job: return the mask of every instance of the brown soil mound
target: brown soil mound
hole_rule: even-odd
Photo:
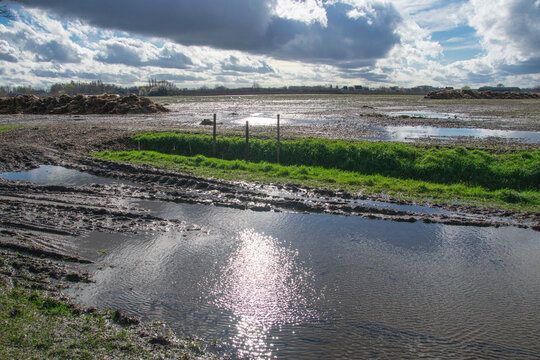
[[[11,98],[0,98],[0,114],[144,114],[162,112],[168,112],[169,110],[147,98],[137,96],[133,94],[128,96],[121,96],[104,94],[97,96],[89,96],[79,95],[75,96],[63,95],[56,97],[50,97],[42,98],[32,95],[24,95]]]
[[[534,93],[507,92],[487,91],[459,90],[436,90],[428,93],[424,98],[433,99],[540,99],[540,94]]]

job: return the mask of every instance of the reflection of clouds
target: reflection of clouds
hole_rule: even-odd
[[[237,321],[236,327],[237,333],[233,341],[241,355],[264,357],[271,355],[271,345],[266,343],[268,332],[272,327],[287,324],[295,324],[310,316],[309,302],[313,297],[313,290],[310,285],[313,276],[311,272],[300,265],[297,259],[297,252],[280,246],[277,239],[257,233],[252,230],[245,230],[238,235],[240,245],[223,270],[221,281],[214,290],[215,300],[218,306],[232,312]]]
[[[517,139],[532,143],[540,143],[540,133],[536,132],[522,131],[509,131],[503,130],[481,129],[457,128],[441,128],[425,126],[396,126],[385,128],[390,141],[406,141],[407,139],[425,137],[440,137],[444,138],[467,137],[483,138],[494,137],[498,137],[508,139]]]

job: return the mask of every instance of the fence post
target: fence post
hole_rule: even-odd
[[[245,155],[246,161],[249,161],[249,121],[246,121],[246,142]]]
[[[215,157],[216,157],[216,132],[217,127],[216,118],[216,114],[213,114],[213,135],[212,152],[212,156]]]
[[[280,116],[278,113],[277,118],[277,162],[279,165],[280,161]]]

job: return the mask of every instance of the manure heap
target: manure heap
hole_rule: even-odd
[[[462,90],[445,89],[443,90],[437,90],[429,92],[424,98],[431,99],[540,99],[540,94],[536,93],[527,93],[504,91],[505,92],[495,91],[489,91],[491,90],[484,91]]]
[[[121,96],[105,94],[103,95],[93,96],[75,95],[77,96],[62,95],[58,97],[52,97],[40,98],[34,95],[22,95],[11,98],[0,98],[0,114],[143,114],[165,112],[170,111],[163,106],[155,103],[148,98],[140,97],[133,94],[128,96]]]

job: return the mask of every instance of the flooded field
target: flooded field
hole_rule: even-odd
[[[76,284],[60,290],[76,297],[83,305],[118,309],[146,320],[164,321],[179,334],[217,341],[219,353],[232,358],[294,358],[303,359],[368,358],[540,358],[540,311],[540,222],[539,213],[505,209],[491,209],[454,203],[436,208],[431,204],[400,201],[380,195],[365,197],[339,189],[312,189],[291,183],[267,184],[210,179],[155,166],[111,162],[90,157],[93,151],[135,149],[131,137],[137,132],[173,129],[209,134],[212,129],[199,123],[217,113],[220,133],[242,134],[245,121],[252,123],[254,135],[273,136],[276,116],[281,115],[284,137],[322,137],[406,141],[424,141],[490,145],[496,148],[538,149],[540,128],[540,102],[528,100],[433,101],[417,96],[227,96],[211,97],[162,98],[158,100],[173,111],[165,114],[114,116],[84,115],[51,116],[17,115],[0,116],[0,124],[22,125],[0,135],[0,249],[8,260],[2,266],[13,280],[29,279],[36,288],[51,290],[60,274],[69,274]]]
[[[34,171],[1,174],[4,179],[29,181],[47,186],[60,203],[53,210],[66,226],[68,220],[61,214],[68,202],[84,213],[97,206],[100,201],[81,202],[79,195],[103,192],[107,205],[87,219],[92,222],[108,211],[115,217],[156,221],[161,224],[148,230],[123,232],[121,223],[105,219],[103,228],[64,238],[64,247],[95,263],[83,266],[95,282],[69,290],[85,305],[118,309],[146,320],[164,321],[179,334],[188,334],[220,342],[223,353],[235,358],[291,358],[306,359],[416,357],[445,358],[484,357],[539,358],[540,308],[540,237],[537,232],[512,226],[482,227],[384,221],[328,214],[302,214],[288,211],[264,212],[174,201],[144,199],[145,184],[130,184],[60,167],[43,166]],[[29,198],[41,207],[54,201],[44,193],[35,198],[29,192]],[[372,203],[376,207],[400,208],[394,204]],[[57,195],[56,188],[68,186]]]
[[[478,100],[462,101],[425,99],[421,96],[406,96],[316,95],[271,95],[267,96],[223,96],[207,97],[161,98],[157,101],[166,104],[173,112],[181,114],[182,121],[189,121],[216,113],[219,120],[223,125],[244,125],[246,121],[255,126],[275,126],[277,113],[281,115],[281,124],[285,126],[304,126],[313,125],[328,128],[349,127],[353,132],[348,137],[390,141],[412,141],[430,139],[452,141],[458,138],[484,139],[489,138],[498,138],[536,144],[540,143],[540,102],[536,100],[506,100],[502,101]]]
[[[77,122],[83,124],[102,124],[115,123],[115,127],[122,127],[137,131],[164,129],[186,130],[211,133],[211,126],[200,125],[203,120],[212,118],[213,113],[217,115],[218,132],[236,132],[240,134],[247,120],[253,129],[253,135],[269,136],[273,134],[277,121],[277,114],[281,115],[282,137],[319,137],[365,139],[379,141],[395,141],[406,142],[425,141],[471,143],[477,142],[501,144],[510,143],[536,145],[540,144],[540,100],[441,100],[425,99],[421,96],[390,95],[386,96],[366,95],[252,95],[254,96],[165,97],[152,99],[172,111],[164,114],[111,116],[107,115],[0,115],[0,124],[35,124]]]

